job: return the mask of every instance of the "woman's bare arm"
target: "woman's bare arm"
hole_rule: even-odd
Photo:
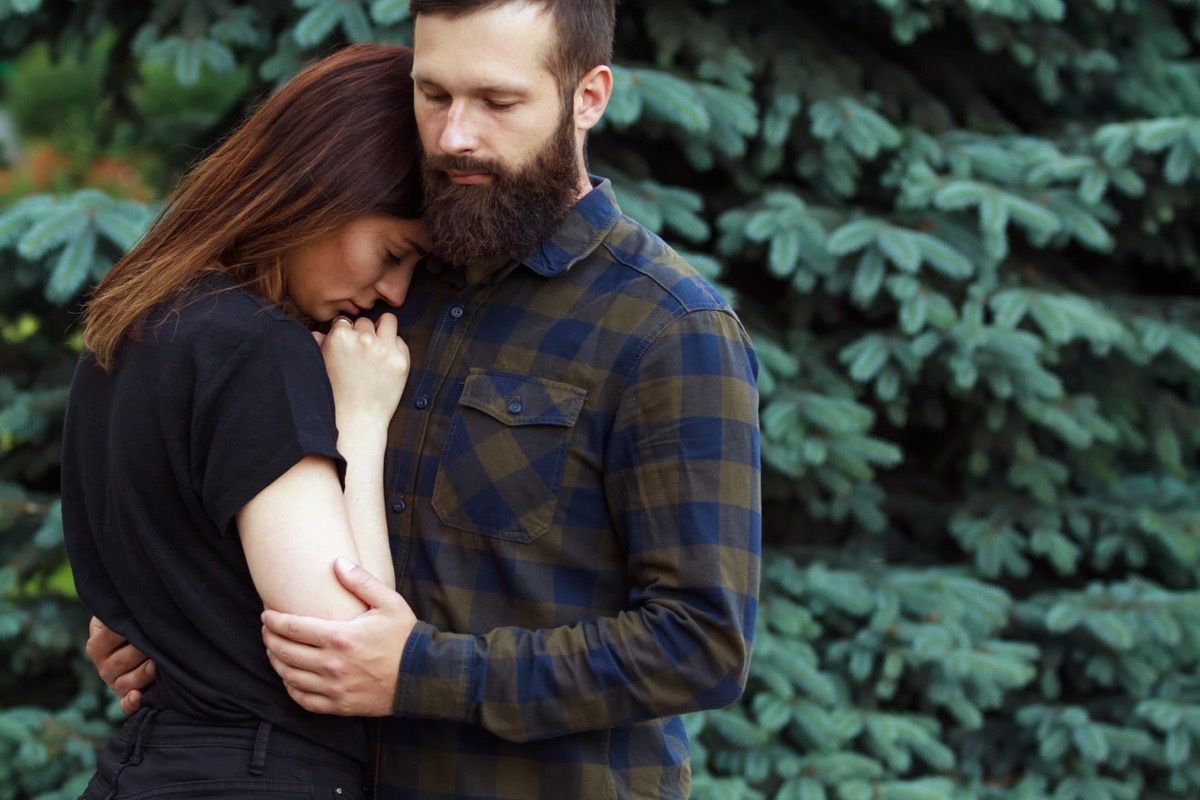
[[[255,497],[236,515],[248,564],[257,589],[267,607],[286,612],[335,619],[348,619],[366,608],[336,580],[332,567],[335,559],[341,555],[361,565],[394,589],[395,582],[384,508],[382,475],[388,425],[409,374],[408,347],[396,336],[396,317],[386,313],[378,321],[338,319],[325,336],[318,336],[333,389],[338,430],[338,449],[347,463],[344,491],[339,483],[334,463],[323,456],[307,456]]]
[[[347,463],[344,498],[361,565],[391,588],[395,587],[394,568],[388,540],[383,487],[383,472],[388,426],[398,403],[409,374],[410,358],[407,346],[397,335],[397,320],[392,314],[383,314],[376,323],[362,317],[352,323],[344,319],[335,322],[327,335],[321,338],[322,351],[334,393],[339,451]]]
[[[266,607],[334,619],[349,619],[364,610],[366,606],[340,585],[333,572],[333,562],[341,555],[358,563],[359,557],[334,463],[326,457],[311,455],[301,460],[246,504],[237,514],[237,523],[248,565],[257,590]]]

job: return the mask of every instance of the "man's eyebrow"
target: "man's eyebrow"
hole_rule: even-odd
[[[529,92],[525,87],[514,84],[500,85],[502,84],[494,84],[477,87],[476,92],[480,94],[495,95],[504,95],[523,96]]]
[[[422,257],[428,256],[430,252],[415,240],[408,237],[404,237],[404,241]]]
[[[495,95],[526,96],[529,92],[528,87],[520,84],[488,84],[469,87],[471,93],[477,95]],[[431,88],[444,90],[444,88],[438,81],[415,74],[413,76],[414,83],[423,88]]]

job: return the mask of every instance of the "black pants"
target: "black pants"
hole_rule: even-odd
[[[273,729],[269,723],[241,725],[200,720],[173,712],[144,708],[132,715],[99,755],[96,772],[80,800],[136,800],[173,797],[200,798],[314,798],[318,800],[367,800],[360,763],[302,738]]]

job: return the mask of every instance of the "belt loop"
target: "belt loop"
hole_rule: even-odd
[[[149,712],[149,706],[144,706],[129,717],[125,724],[129,727],[129,735],[121,756],[121,763],[124,764],[128,762],[134,750],[138,738],[145,714]]]
[[[263,774],[266,764],[268,740],[272,729],[271,723],[263,719],[259,725],[255,741],[253,756],[250,767],[250,774],[257,776]]]
[[[143,738],[148,728],[158,714],[159,708],[150,708],[138,721],[135,729],[132,753],[128,761],[129,764],[133,766],[140,764],[142,757]]]

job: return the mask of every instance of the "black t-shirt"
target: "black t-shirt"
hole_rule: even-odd
[[[79,595],[90,611],[156,661],[157,678],[144,703],[221,721],[261,719],[357,759],[366,755],[362,720],[310,714],[291,701],[267,659],[260,635],[262,602],[254,587],[236,528],[235,515],[246,503],[309,453],[324,455],[345,466],[337,452],[333,397],[319,349],[307,329],[262,299],[239,289],[225,276],[210,273],[182,299],[152,314],[139,340],[121,346],[112,374],[103,372],[86,351],[77,365],[67,409],[62,466],[63,516],[66,543]]]

